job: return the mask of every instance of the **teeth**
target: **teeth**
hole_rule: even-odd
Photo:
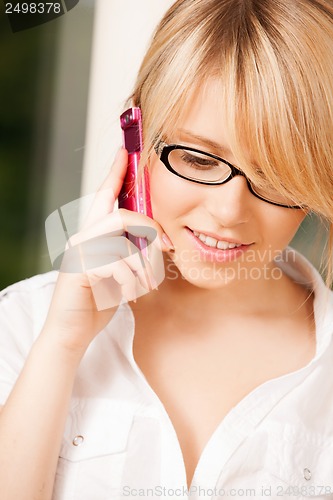
[[[229,248],[229,249],[237,247],[236,246],[236,244],[229,243],[228,245],[228,243],[223,241],[219,241],[217,244],[217,248],[225,250]]]
[[[216,248],[224,250],[236,248],[241,246],[241,244],[230,243],[225,241],[217,240],[216,239],[209,236],[207,236],[202,233],[200,233],[193,231],[193,234],[209,247]]]
[[[205,240],[205,244],[211,247],[216,247],[217,243],[217,240],[211,237],[207,236]]]

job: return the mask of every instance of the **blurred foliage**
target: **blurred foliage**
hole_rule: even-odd
[[[80,196],[80,190],[84,149],[94,7],[94,1],[80,2],[80,6],[61,17],[36,27],[12,33],[9,22],[4,12],[4,3],[0,1],[0,107],[0,219],[1,241],[0,290],[9,284],[51,269],[51,265],[46,245],[44,225],[46,217],[60,206]]]
[[[29,206],[29,188],[34,159],[34,139],[38,93],[39,69],[43,27],[35,28],[12,34],[7,17],[1,11],[0,20],[0,105],[1,109],[0,118],[0,219],[1,241],[0,289],[9,284],[30,275],[34,274],[35,270],[33,264],[29,270],[24,264],[24,248],[27,237]]]

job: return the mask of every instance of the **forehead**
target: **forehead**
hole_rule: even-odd
[[[228,117],[225,100],[221,90],[221,83],[215,79],[211,78],[204,83],[198,86],[196,90],[188,100],[185,105],[175,133],[177,140],[189,143],[230,160],[235,162],[235,156],[232,151],[232,133],[233,127],[228,124]],[[242,155],[246,155],[245,147],[243,148]]]
[[[197,135],[207,137],[217,144],[227,145],[228,141],[228,135],[225,124],[225,110],[218,92],[219,86],[217,82],[211,79],[198,87],[197,91],[193,95],[188,101],[186,105],[180,121],[180,127]]]

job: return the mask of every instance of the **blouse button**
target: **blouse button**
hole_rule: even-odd
[[[305,468],[303,472],[304,477],[307,481],[311,479],[311,471],[307,468]]]
[[[78,435],[76,436],[75,436],[72,442],[73,445],[76,446],[80,446],[84,441],[84,437],[82,435]]]

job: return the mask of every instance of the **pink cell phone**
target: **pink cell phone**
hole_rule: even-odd
[[[144,214],[152,218],[149,183],[149,174],[146,165],[141,173],[138,172],[140,157],[143,148],[142,125],[141,110],[137,107],[132,107],[125,111],[120,117],[120,123],[123,133],[123,144],[128,152],[128,166],[126,176],[118,198],[118,207]],[[142,252],[147,257],[147,240],[144,238],[134,237],[126,235]]]

